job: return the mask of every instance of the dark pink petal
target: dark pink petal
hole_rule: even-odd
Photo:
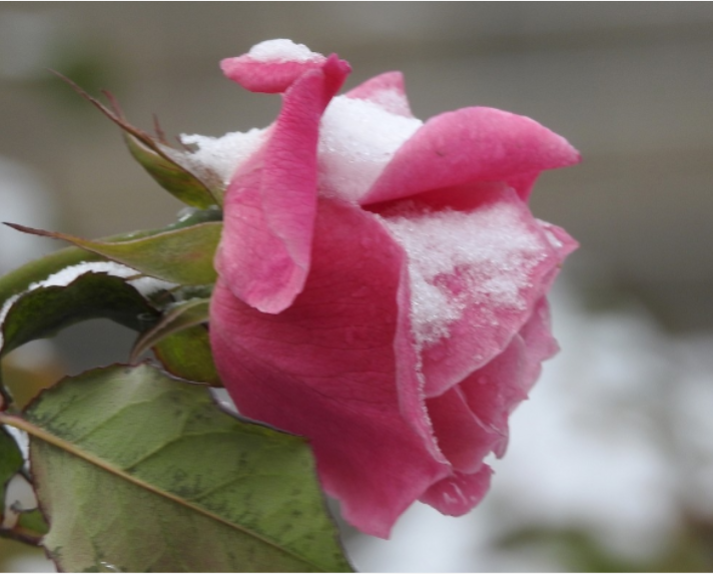
[[[321,482],[327,492],[341,501],[344,517],[362,531],[386,538],[396,518],[430,486],[450,473],[449,464],[434,457],[434,451],[402,416],[404,395],[407,403],[418,394],[418,388],[400,390],[395,382],[418,384],[398,371],[394,342],[400,327],[400,311],[397,298],[405,264],[403,250],[391,239],[375,216],[336,200],[320,200],[313,246],[312,266],[306,285],[291,307],[276,315],[263,314],[235,297],[222,278],[213,294],[210,335],[216,363],[227,388],[243,414],[309,438],[315,453]]]
[[[477,471],[481,468],[484,458],[490,453],[501,438],[499,433],[481,422],[474,414],[468,405],[459,387],[455,386],[438,397],[431,398],[426,401],[429,416],[431,420],[438,445],[443,453],[456,470],[464,473],[472,473]]]
[[[368,80],[345,94],[348,98],[361,99],[366,100],[376,104],[392,114],[408,117],[413,117],[405,91],[403,74],[400,72],[388,72]]]
[[[468,512],[482,500],[489,488],[492,471],[489,466],[483,465],[480,470],[472,474],[457,472],[452,476],[448,477],[433,485],[419,500],[430,505],[445,515],[460,516]]]
[[[234,294],[261,311],[277,313],[288,307],[302,288],[309,269],[312,238],[317,198],[317,146],[319,121],[324,110],[345,79],[349,67],[335,57],[330,57],[322,69],[311,70],[301,76],[285,94],[282,110],[271,130],[267,143],[237,170],[226,192],[224,207],[224,232],[216,260],[216,269]]]
[[[473,414],[486,426],[502,437],[492,451],[499,457],[505,453],[508,437],[508,417],[516,406],[527,397],[528,392],[540,374],[542,361],[552,357],[558,350],[558,346],[551,333],[547,301],[543,298],[536,305],[532,316],[503,352],[489,363],[465,379],[458,387],[461,391]]]
[[[508,417],[516,406],[527,397],[527,393],[540,374],[541,362],[549,358],[557,352],[558,346],[551,333],[547,301],[543,297],[535,306],[532,316],[503,352],[482,368],[473,373],[458,385],[437,398],[427,400],[438,441],[445,453],[455,465],[464,460],[470,467],[456,466],[454,474],[433,485],[420,499],[445,514],[457,516],[466,513],[478,503],[488,490],[491,470],[486,464],[478,465],[491,450],[498,456],[504,455],[508,439]],[[481,435],[472,434],[474,427],[468,425],[463,406],[463,401],[481,429]]]
[[[371,189],[359,202],[364,205],[403,198],[431,190],[482,181],[504,181],[521,175],[574,164],[581,160],[578,152],[563,138],[529,118],[490,108],[475,107],[442,114],[431,119],[402,146]]]

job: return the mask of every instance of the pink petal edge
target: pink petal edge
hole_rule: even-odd
[[[424,192],[468,183],[488,181],[503,181],[528,174],[529,178],[540,171],[576,164],[580,159],[579,153],[563,138],[529,118],[491,108],[473,107],[442,114],[431,118],[402,146],[368,193],[360,201],[361,206],[408,197]],[[527,182],[522,182],[522,187],[528,188]]]
[[[309,271],[310,255],[317,198],[317,148],[319,121],[328,103],[341,86],[349,71],[349,65],[332,55],[320,70],[308,70],[286,91],[282,110],[273,126],[268,140],[234,175],[225,195],[223,236],[216,258],[216,268],[236,296],[266,313],[278,313],[289,306],[302,288]]]

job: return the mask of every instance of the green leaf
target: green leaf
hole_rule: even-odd
[[[102,256],[74,247],[69,247],[57,251],[39,259],[30,262],[0,278],[0,307],[8,299],[25,291],[33,283],[38,282],[67,267],[84,262],[103,260]]]
[[[140,272],[167,281],[187,285],[200,285],[214,282],[218,276],[212,264],[222,231],[222,222],[206,222],[145,237],[117,242],[95,241],[55,232],[49,232],[14,224],[7,224],[23,232],[65,240],[77,246],[133,268]]]
[[[225,571],[349,571],[315,477],[314,463],[306,440],[259,425],[243,422],[225,413],[214,404],[206,388],[178,381],[150,366],[144,364],[133,368],[117,366],[96,370],[65,381],[43,393],[27,411],[25,419],[0,413],[0,423],[12,424],[29,432],[31,439],[31,459],[38,497],[51,527],[43,542],[50,555],[64,571],[113,570],[194,572]]]
[[[14,439],[12,438],[4,427],[0,425],[0,526],[2,526],[5,513],[6,492],[9,481],[20,471],[24,463],[22,455]]]
[[[87,272],[75,279],[65,286],[36,287],[20,295],[11,303],[0,328],[0,356],[32,340],[50,336],[62,329],[78,322],[93,318],[106,318],[136,330],[143,330],[157,319],[158,313],[139,292],[122,278],[102,273]]]

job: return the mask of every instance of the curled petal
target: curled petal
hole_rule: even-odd
[[[216,268],[233,293],[247,303],[264,312],[277,313],[288,307],[302,288],[309,269],[312,238],[317,199],[317,147],[319,120],[327,105],[346,77],[348,66],[336,57],[330,57],[321,69],[311,70],[301,76],[285,94],[283,107],[266,143],[248,160],[238,168],[226,192],[224,207],[224,232],[216,260]]]
[[[327,59],[321,54],[310,52],[306,46],[295,44],[288,40],[273,40],[258,44],[252,48],[250,52],[239,57],[227,58],[221,61],[221,68],[227,77],[252,92],[275,93],[283,92],[305,73],[310,70],[320,69]]]
[[[430,399],[426,401],[429,416],[432,422],[438,445],[457,472],[472,473],[478,471],[482,465],[484,458],[490,453],[501,438],[499,433],[481,422],[473,413],[459,388],[453,387],[441,395]]]
[[[482,500],[489,488],[492,471],[489,466],[483,465],[480,470],[472,474],[457,472],[433,485],[428,490],[419,500],[433,507],[443,514],[453,516],[460,516],[468,512]]]
[[[484,367],[473,373],[458,386],[465,400],[473,413],[484,426],[500,436],[500,440],[494,444],[493,452],[500,457],[505,453],[508,437],[508,417],[517,405],[526,398],[528,392],[541,373],[541,362],[551,357],[558,351],[558,346],[551,333],[547,300],[543,298],[536,305],[532,316],[503,352]]]
[[[549,321],[549,311],[546,299],[542,298],[535,306],[532,316],[503,352],[484,367],[473,373],[458,385],[437,398],[427,400],[439,443],[455,467],[454,473],[431,486],[420,499],[445,514],[457,516],[466,513],[478,503],[488,490],[492,470],[481,461],[491,450],[498,456],[502,456],[507,446],[508,434],[508,417],[516,406],[527,397],[527,392],[540,374],[541,362],[549,358],[557,352],[558,346],[551,333]],[[479,424],[476,428],[467,417],[468,413]]]
[[[574,164],[580,160],[578,152],[563,138],[529,118],[490,108],[473,107],[442,114],[431,119],[402,146],[370,190],[359,202],[364,205],[407,197],[431,190],[482,181],[504,181],[519,176]]]

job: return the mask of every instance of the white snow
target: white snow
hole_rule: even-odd
[[[88,273],[106,273],[114,276],[126,278],[138,274],[136,270],[114,262],[104,261],[86,262],[67,267],[49,276],[44,280],[31,284],[27,291],[31,291],[39,287],[66,286],[83,274]]]
[[[550,248],[543,236],[530,231],[521,223],[518,209],[511,204],[497,203],[470,213],[447,210],[433,212],[409,208],[396,215],[387,215],[382,219],[388,229],[407,252],[412,300],[411,319],[414,333],[418,347],[427,347],[448,336],[449,326],[460,318],[466,306],[483,303],[486,309],[505,309],[522,310],[526,302],[521,292],[528,287],[529,274]],[[447,276],[457,275],[460,283],[456,292],[456,286],[446,284]]]
[[[181,134],[181,140],[184,144],[197,146],[196,150],[185,157],[189,163],[199,169],[208,169],[218,175],[227,187],[236,169],[258,149],[265,139],[267,128],[263,129],[254,128],[246,132],[231,132],[219,137]]]
[[[261,62],[285,62],[290,61],[300,63],[323,59],[324,55],[313,52],[304,44],[297,44],[288,39],[273,39],[256,44],[250,50],[248,54],[253,60]]]
[[[379,105],[370,101],[338,96],[329,105],[321,121],[318,150],[319,174],[319,191],[322,195],[341,198],[354,203],[367,192],[397,151],[423,124],[420,120],[391,113]],[[238,167],[252,155],[267,140],[269,128],[251,130],[245,133],[232,132],[220,137],[182,134],[181,139],[184,144],[197,146],[197,150],[186,158],[197,168],[206,168],[218,174],[227,186]]]
[[[421,120],[391,113],[375,102],[342,96],[338,96],[331,101],[322,119],[320,130],[319,154],[320,192],[326,195],[337,196],[349,201],[355,202],[366,193],[397,151],[423,124]]]

